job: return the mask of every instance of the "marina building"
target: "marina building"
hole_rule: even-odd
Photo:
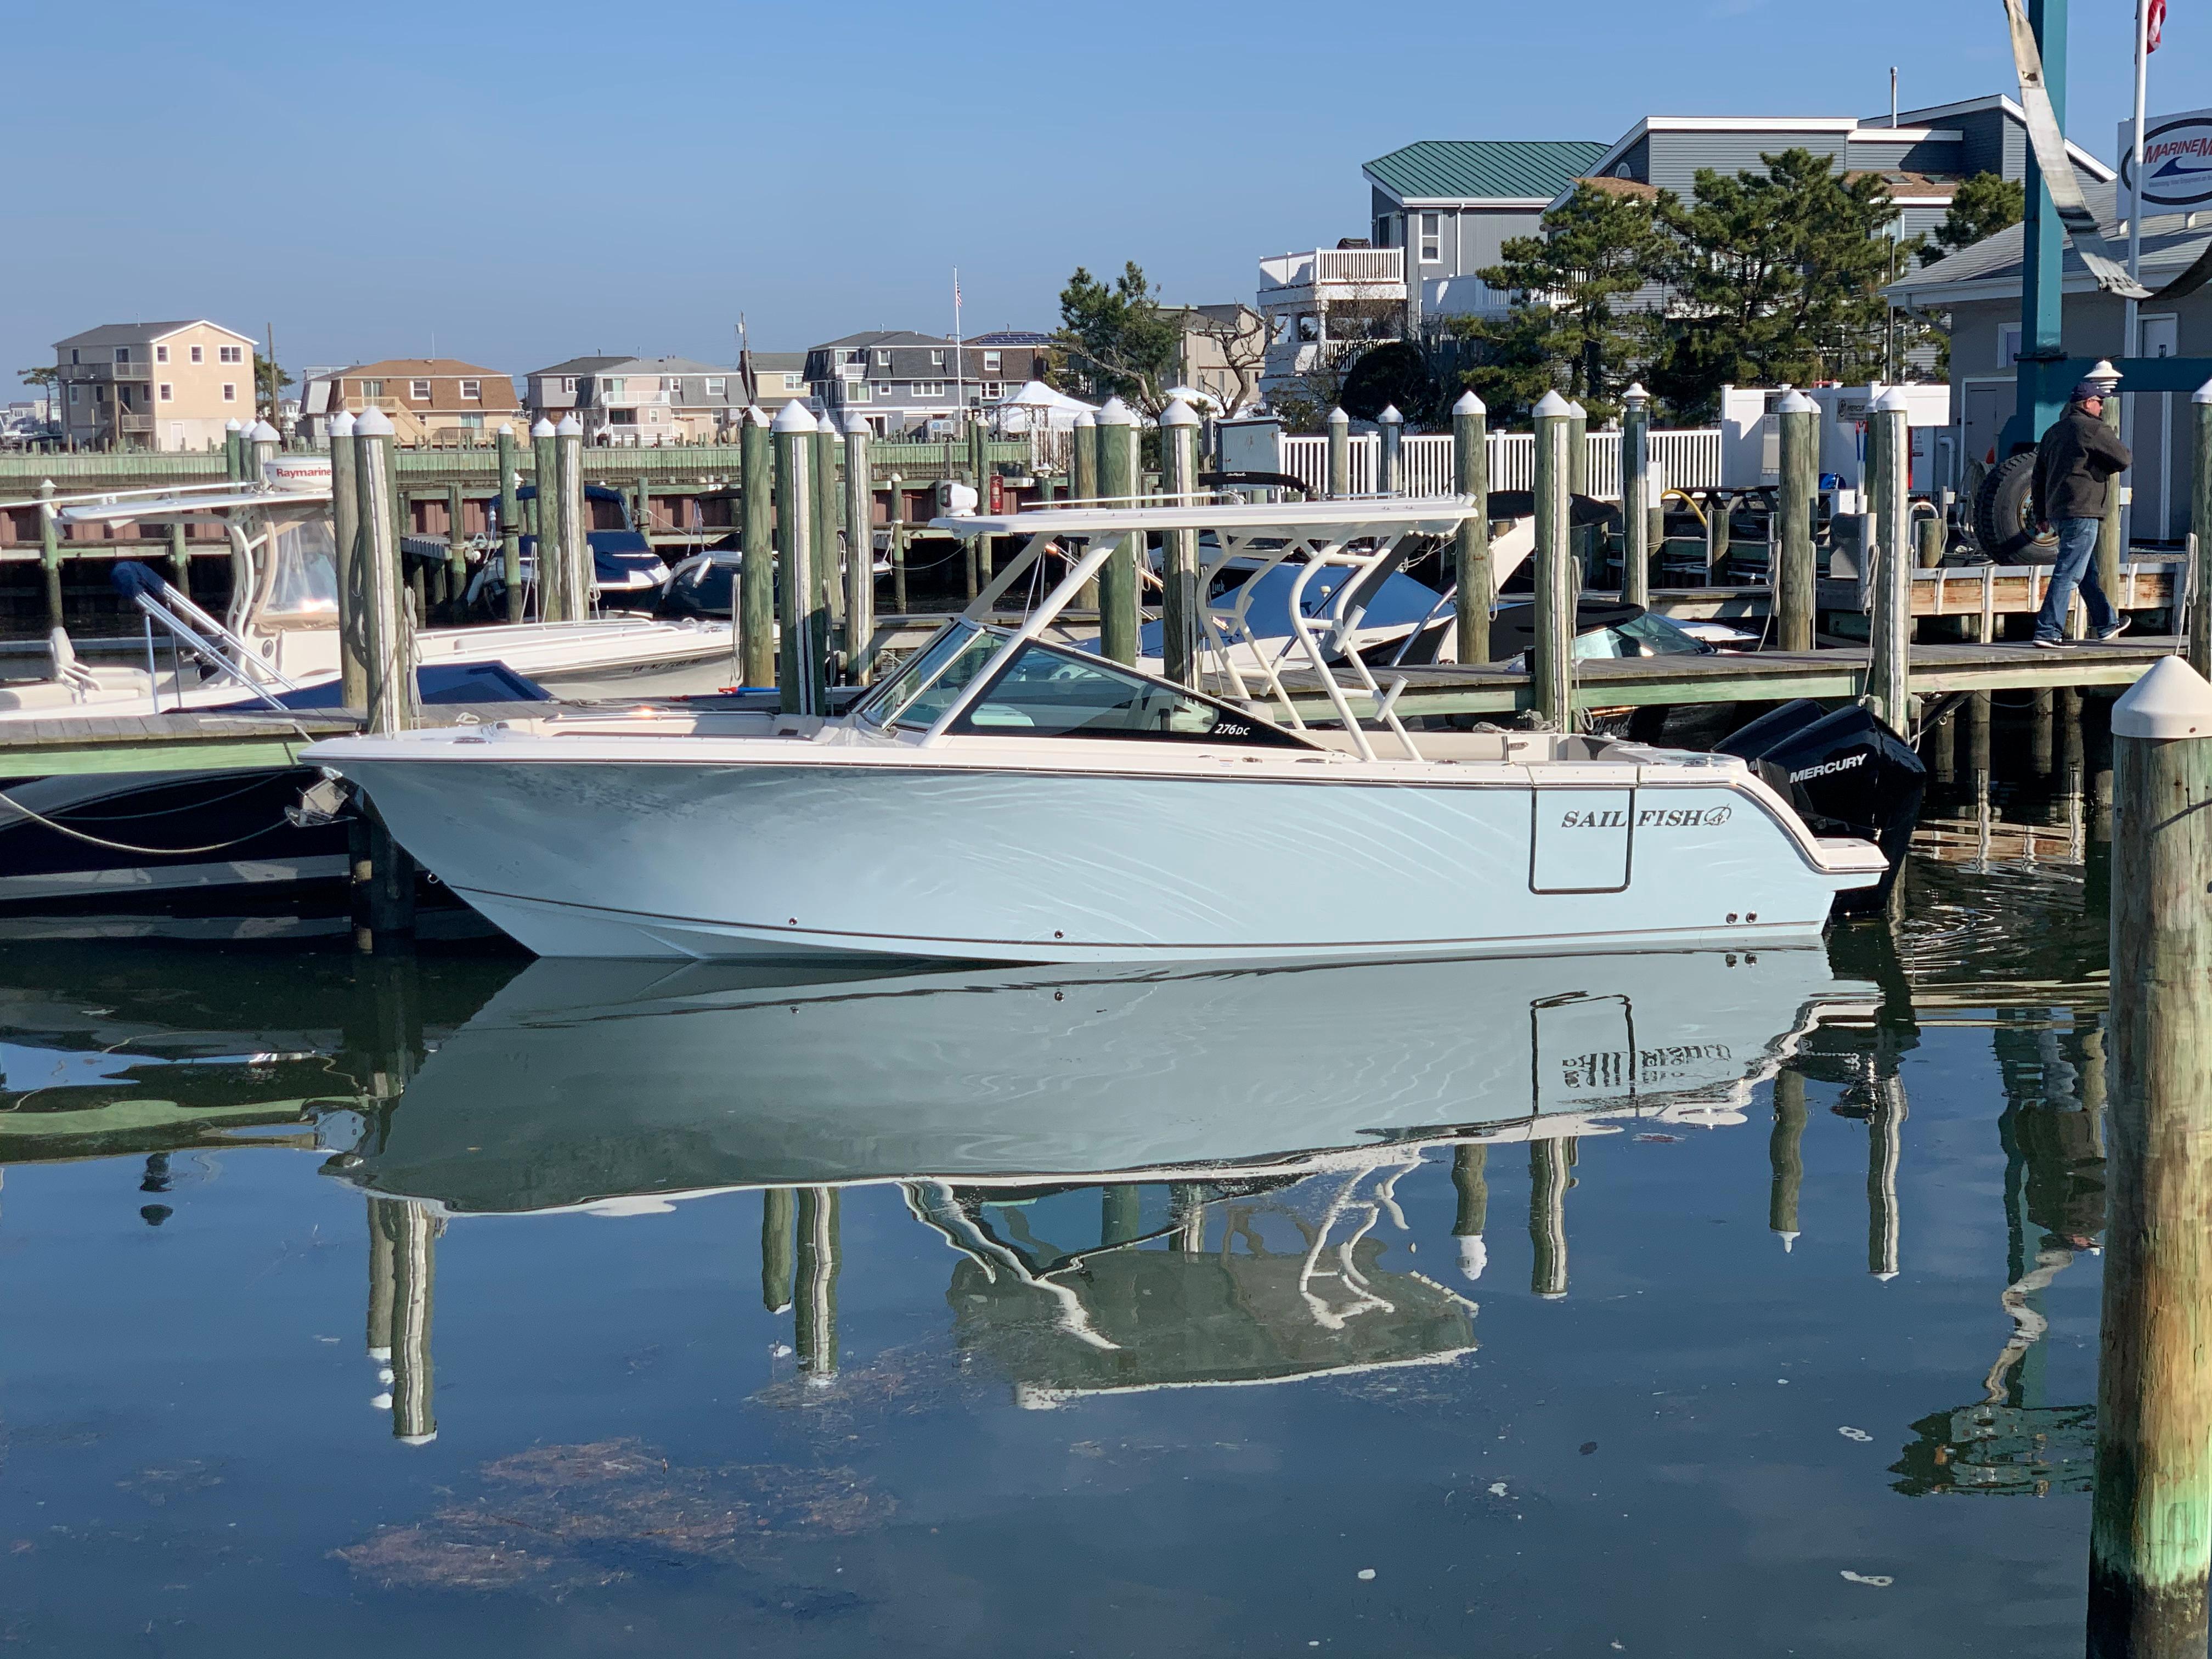
[[[806,354],[804,373],[813,411],[831,413],[842,421],[856,412],[880,435],[895,436],[916,430],[936,436],[951,431],[963,414],[995,404],[1030,380],[1042,378],[1049,356],[1048,337],[1024,330],[981,335],[958,346],[949,338],[903,331],[877,331],[851,335],[816,346]]]
[[[56,342],[58,412],[62,436],[84,446],[118,445],[168,451],[199,450],[220,443],[231,420],[251,425],[255,417],[254,344],[252,337],[205,319],[104,325]]]

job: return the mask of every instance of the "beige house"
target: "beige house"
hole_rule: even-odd
[[[203,320],[104,325],[57,342],[57,410],[64,436],[82,444],[131,447],[172,452],[202,449],[222,443],[228,422],[250,426],[255,421],[254,341],[247,335]]]
[[[374,406],[391,418],[396,443],[491,441],[499,425],[512,425],[520,437],[526,425],[511,376],[456,359],[391,359],[355,366],[309,380],[302,396],[302,415],[314,437],[326,436],[328,419],[341,410],[357,415]]]
[[[1267,318],[1249,306],[1234,302],[1178,307],[1181,329],[1179,384],[1200,392],[1214,401],[1216,412],[1225,416],[1243,413],[1257,402],[1270,341]]]

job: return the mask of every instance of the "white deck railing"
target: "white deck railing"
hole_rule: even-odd
[[[1722,433],[1717,428],[1651,432],[1651,451],[1669,489],[1711,489],[1721,486]],[[1402,441],[1403,490],[1413,495],[1449,494],[1454,485],[1453,441],[1449,434],[1410,435]],[[1526,491],[1534,489],[1534,451],[1532,434],[1491,434],[1488,438],[1489,484],[1492,491]],[[1615,501],[1620,498],[1620,445],[1618,433],[1586,434],[1588,495]],[[1327,490],[1327,438],[1317,436],[1285,436],[1281,440],[1282,471],[1297,477],[1317,494]],[[1354,435],[1350,441],[1351,490],[1355,495],[1372,493],[1380,440],[1372,433]]]
[[[1262,258],[1260,262],[1263,287],[1298,287],[1334,283],[1351,285],[1400,284],[1404,281],[1403,251],[1396,248],[1322,249],[1296,252]]]

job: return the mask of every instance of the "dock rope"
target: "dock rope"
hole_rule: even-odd
[[[198,854],[224,850],[256,839],[283,825],[284,820],[236,838],[204,846],[177,848],[149,848],[102,838],[74,829],[43,815],[0,790],[0,804],[22,814],[26,818],[67,837],[103,848],[136,854],[167,856]]]

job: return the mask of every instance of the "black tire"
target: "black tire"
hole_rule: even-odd
[[[2031,528],[2033,477],[2035,459],[2034,452],[2024,452],[2004,459],[1987,472],[1973,498],[1972,531],[1983,552],[1994,562],[2008,564],[2049,564],[2056,562],[2057,545],[2055,534],[2034,535]]]

